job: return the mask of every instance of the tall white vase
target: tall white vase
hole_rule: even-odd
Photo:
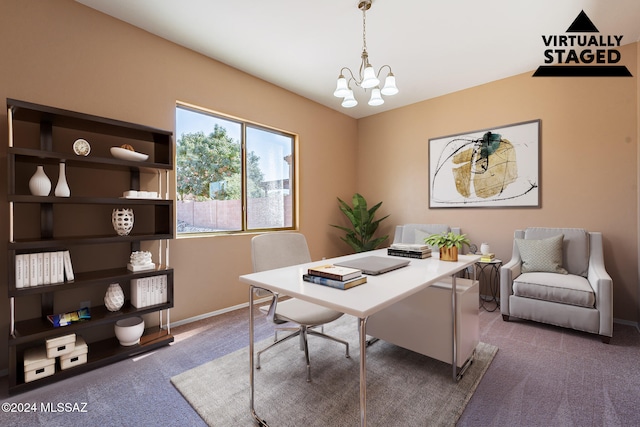
[[[54,192],[55,196],[60,197],[70,197],[70,189],[67,182],[66,177],[66,165],[63,161],[59,165],[59,176],[57,184]]]
[[[39,196],[48,196],[50,192],[51,188],[51,182],[50,180],[44,171],[43,165],[38,165],[36,171],[29,181],[29,188],[32,195]]]

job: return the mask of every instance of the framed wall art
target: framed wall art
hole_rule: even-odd
[[[429,139],[429,170],[430,208],[477,207],[540,207],[540,119],[483,130]]]

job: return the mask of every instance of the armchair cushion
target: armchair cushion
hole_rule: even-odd
[[[519,251],[521,256],[523,273],[532,272],[543,272],[567,274],[567,270],[562,267],[563,261],[563,235],[560,234],[555,236],[543,239],[515,239]]]
[[[593,308],[595,303],[595,295],[591,286],[587,279],[581,276],[576,275],[541,272],[530,272],[522,274],[515,279],[513,283],[513,292],[516,296],[574,305],[589,308]]]
[[[561,234],[563,235],[563,250],[562,267],[567,270],[569,274],[576,274],[587,278],[590,261],[590,255],[589,232],[581,228],[554,228],[530,227],[525,230],[524,239],[542,239],[547,238]]]

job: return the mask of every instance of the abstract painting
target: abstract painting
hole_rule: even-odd
[[[540,139],[540,119],[466,133],[429,139],[429,172],[430,208],[473,207],[540,207],[539,159]]]

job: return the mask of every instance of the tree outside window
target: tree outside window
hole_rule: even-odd
[[[179,104],[176,109],[176,124],[177,146],[176,151],[177,227],[178,234],[189,234],[279,229],[289,229],[293,227],[293,181],[295,136],[254,124],[237,120]]]

